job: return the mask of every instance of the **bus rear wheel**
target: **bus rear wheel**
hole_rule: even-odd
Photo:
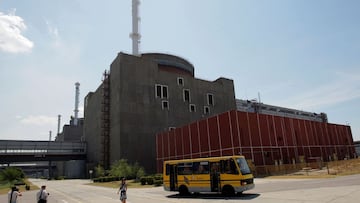
[[[182,185],[179,187],[179,194],[180,196],[184,196],[189,194],[188,188],[186,186]]]

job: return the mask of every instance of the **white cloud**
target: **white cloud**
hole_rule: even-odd
[[[0,50],[7,52],[13,53],[28,52],[33,48],[34,44],[34,43],[22,35],[21,32],[25,30],[26,26],[23,19],[20,17],[15,15],[15,9],[12,13],[6,14],[0,12]]]
[[[52,125],[56,125],[57,123],[57,117],[52,117],[41,115],[37,116],[33,116],[31,115],[20,119],[20,121],[22,124],[31,125],[41,126]]]

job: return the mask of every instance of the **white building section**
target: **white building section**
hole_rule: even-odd
[[[236,102],[237,110],[245,112],[249,112],[265,114],[269,115],[282,116],[292,118],[302,119],[321,122],[328,122],[327,114],[323,113],[319,113],[310,112],[299,110],[282,107],[270,105],[259,102],[256,100],[244,100],[236,99]]]

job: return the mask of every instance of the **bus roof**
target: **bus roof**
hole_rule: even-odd
[[[246,158],[242,155],[232,155],[234,156],[229,156],[213,157],[198,158],[190,159],[186,159],[170,160],[164,161],[164,163],[170,163],[187,162],[192,162],[205,161],[222,160],[228,159],[231,158]]]

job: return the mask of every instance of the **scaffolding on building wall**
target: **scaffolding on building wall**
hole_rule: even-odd
[[[102,92],[101,113],[101,158],[100,163],[104,168],[105,169],[109,169],[110,165],[110,159],[109,161],[110,153],[109,146],[110,128],[110,77],[110,73],[105,70],[102,81]]]

